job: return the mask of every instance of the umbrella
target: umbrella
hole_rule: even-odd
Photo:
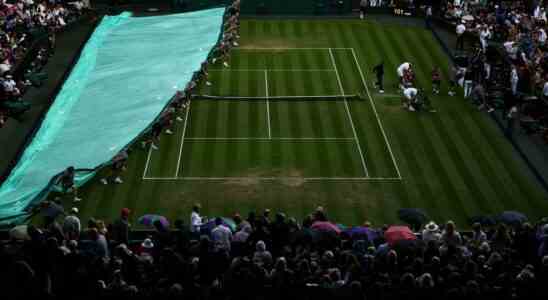
[[[42,211],[42,212],[45,217],[49,217],[53,219],[58,218],[56,217],[64,213],[64,208],[60,205],[52,201],[48,201],[45,208]]]
[[[508,225],[518,225],[523,223],[527,221],[527,217],[522,213],[515,211],[504,211],[504,212],[499,215],[498,214],[497,220]]]
[[[403,221],[413,226],[419,227],[426,222],[428,218],[426,214],[422,209],[414,208],[403,208],[398,210],[398,217]]]
[[[364,227],[358,226],[359,227],[355,227],[345,230],[344,232],[348,234],[351,238],[355,239],[359,239],[360,237],[364,237],[368,239],[369,241],[373,241],[377,239],[379,237],[379,233],[375,230],[372,229],[368,227]]]
[[[404,240],[416,240],[416,236],[415,235],[408,226],[391,226],[385,231],[384,235],[386,240],[390,245],[394,245],[398,242]]]
[[[311,227],[311,228],[317,230],[317,231],[332,232],[338,234],[342,231],[334,224],[326,221],[317,221],[316,223],[315,221]]]
[[[27,231],[28,226],[26,225],[22,225],[14,227],[13,228],[9,230],[9,235],[12,239],[21,240],[30,240],[30,236],[28,234],[28,229]]]
[[[142,216],[138,219],[138,223],[144,225],[149,226],[153,226],[154,222],[159,221],[164,228],[168,228],[169,226],[169,222],[166,217],[160,215],[148,214],[147,214]]]
[[[481,224],[483,226],[492,226],[496,224],[496,220],[493,217],[489,216],[484,216],[480,215],[478,216],[474,216],[469,219],[469,222],[472,226],[472,224],[477,223]]]

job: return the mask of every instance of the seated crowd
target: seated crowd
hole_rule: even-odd
[[[36,0],[16,0],[12,1],[0,0],[0,7],[0,120],[0,128],[6,123],[9,117],[17,119],[28,109],[30,104],[21,98],[30,85],[37,85],[40,80],[32,76],[40,71],[54,49],[55,33],[80,15],[85,7],[83,1],[76,1],[72,2],[59,0],[40,1]],[[34,41],[44,34],[48,34],[48,44],[41,45],[31,63],[25,66],[26,70],[18,70]]]
[[[375,227],[367,221],[363,226],[341,229],[330,222],[326,211],[320,206],[300,223],[280,212],[272,218],[269,209],[258,215],[252,212],[245,219],[236,213],[232,223],[225,218],[206,220],[200,214],[200,205],[195,205],[188,225],[179,219],[171,228],[166,219],[153,221],[154,230],[139,241],[131,241],[131,212],[128,208],[121,209],[120,218],[109,224],[92,218],[83,229],[76,209],[61,217],[47,217],[43,229],[28,225],[23,241],[11,241],[0,244],[0,282],[4,293],[23,299],[42,297],[53,299],[74,297],[96,299],[108,297],[140,298],[161,297],[172,299],[441,299],[545,299],[544,285],[548,280],[548,219],[533,225],[529,223],[511,226],[501,224],[485,229],[478,223],[473,224],[473,232],[461,233],[451,220],[441,228],[433,222],[427,223],[419,234],[398,241],[389,236],[390,226]]]

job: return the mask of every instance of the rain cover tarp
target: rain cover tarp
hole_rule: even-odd
[[[177,89],[182,89],[198,69],[218,40],[222,27],[224,7],[196,12],[152,17],[133,17],[128,13],[105,17],[89,39],[70,75],[60,91],[31,143],[26,148],[18,163],[0,189],[0,223],[7,223],[28,213],[24,210],[34,201],[38,201],[51,186],[52,178],[69,166],[74,166],[77,170],[76,184],[81,185],[94,174],[94,170],[109,160],[145,130],[167,105]]]

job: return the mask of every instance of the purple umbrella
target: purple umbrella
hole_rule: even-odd
[[[379,233],[375,230],[368,227],[356,226],[358,227],[353,227],[343,231],[347,234],[352,238],[357,239],[359,239],[359,237],[366,237],[369,241],[373,241],[379,237]]]
[[[164,228],[168,228],[169,226],[169,222],[166,217],[159,215],[149,214],[147,214],[142,216],[138,219],[138,223],[147,226],[152,226],[154,222],[159,221]]]

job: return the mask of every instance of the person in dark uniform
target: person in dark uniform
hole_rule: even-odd
[[[75,177],[75,168],[72,166],[70,166],[62,173],[59,179],[59,182],[61,186],[62,190],[62,192],[66,194],[71,193],[73,194],[74,198],[74,202],[80,202],[82,199],[78,197],[77,190],[77,188],[74,181]]]
[[[373,71],[374,73],[375,71],[377,80],[376,79],[375,86],[379,89],[379,93],[384,93],[384,86],[383,82],[384,72],[384,62],[381,62],[381,63],[377,65],[373,68]]]

